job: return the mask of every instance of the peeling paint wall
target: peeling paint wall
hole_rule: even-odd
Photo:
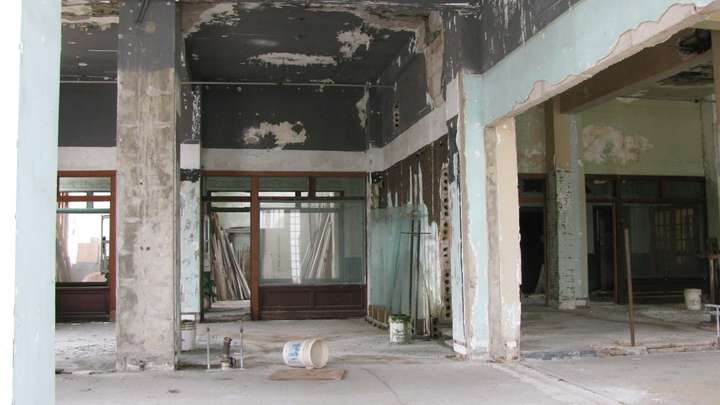
[[[448,138],[444,136],[382,172],[375,173],[374,177],[381,180],[374,182],[370,188],[368,223],[368,252],[369,312],[372,319],[387,324],[387,316],[394,313],[410,314],[410,268],[417,269],[419,275],[413,275],[421,282],[416,291],[420,295],[418,318],[439,321],[449,321],[453,318],[450,297],[450,233],[448,191]],[[420,240],[419,259],[410,255],[411,233],[413,226],[422,233]]]
[[[654,100],[623,101],[615,100],[590,109],[578,114],[578,120],[581,124],[581,155],[585,174],[651,175],[704,176],[700,103]],[[518,145],[518,165],[520,173],[545,173],[545,126],[542,108],[534,108],[517,117]]]
[[[462,266],[465,297],[464,331],[470,353],[480,355],[486,352],[491,331],[488,321],[488,267],[490,254],[488,240],[486,151],[482,141],[484,129],[505,117],[520,113],[548,99],[602,69],[642,49],[663,42],[670,35],[701,19],[699,14],[710,1],[649,0],[641,2],[608,1],[581,1],[544,28],[542,35],[536,35],[482,74],[462,74],[463,104],[458,142],[461,159],[459,188],[461,196],[461,229],[456,237],[462,237],[462,262],[457,264],[453,260],[453,272],[458,264]],[[603,21],[603,30],[587,30],[588,21]],[[497,32],[502,33],[510,29],[509,25],[498,24]]]
[[[364,88],[267,86],[205,86],[203,90],[202,145],[206,148],[274,149],[356,151],[364,151],[367,147],[363,118],[364,114],[358,109],[358,104],[367,97]]]

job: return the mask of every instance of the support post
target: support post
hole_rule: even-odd
[[[545,110],[546,123],[547,189],[546,201],[547,221],[547,237],[546,246],[549,302],[560,309],[569,310],[575,309],[579,305],[586,305],[588,297],[587,266],[587,258],[585,182],[584,173],[580,164],[580,144],[577,116],[560,113],[559,100],[555,99],[546,103]]]
[[[488,218],[489,256],[489,355],[491,359],[501,361],[516,360],[519,356],[520,321],[521,307],[520,299],[521,263],[518,184],[515,119],[509,117],[496,126],[485,130],[485,149],[487,156],[487,212]]]
[[[142,19],[137,21],[143,1],[128,1],[120,4],[118,68],[117,183],[118,304],[117,309],[117,365],[119,370],[173,369],[175,365],[179,333],[178,187],[177,114],[177,45],[180,24],[177,2],[148,1]]]
[[[3,56],[2,72],[5,85],[0,97],[0,120],[3,126],[3,134],[0,138],[0,169],[3,175],[3,196],[0,202],[0,318],[4,323],[0,337],[0,403],[20,405],[53,404],[55,395],[54,355],[55,259],[57,145],[61,29],[60,24],[61,2],[44,0],[30,1],[9,1],[3,5],[3,23],[0,29],[0,50]]]

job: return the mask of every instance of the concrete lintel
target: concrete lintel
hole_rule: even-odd
[[[700,54],[685,54],[681,52],[677,44],[682,38],[687,36],[692,32],[682,31],[664,43],[644,50],[604,70],[593,77],[568,90],[559,97],[560,110],[564,113],[573,113],[593,107],[623,94],[628,94],[693,67],[710,62],[712,58],[712,52],[708,51]]]

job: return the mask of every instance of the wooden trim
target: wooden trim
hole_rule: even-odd
[[[116,171],[110,171],[106,170],[98,171],[73,171],[63,170],[57,172],[56,188],[57,202],[64,202],[79,201],[83,202],[92,201],[110,201],[110,236],[111,240],[109,246],[109,276],[108,285],[109,321],[114,321],[116,317],[117,289],[117,269],[116,246],[117,225],[116,216],[117,209],[116,186]],[[110,196],[61,196],[59,190],[59,181],[61,177],[69,177],[73,178],[84,177],[109,177],[111,182]]]
[[[251,316],[254,321],[260,319],[260,314],[261,302],[259,282],[259,254],[260,256],[259,246],[260,216],[258,190],[259,192],[259,177],[255,176],[251,180],[251,259]]]
[[[269,171],[265,172],[245,171],[222,171],[202,170],[202,176],[223,177],[363,177],[367,176],[367,172],[357,172],[353,171],[345,172],[293,172]]]
[[[108,196],[69,196],[60,194],[57,199],[58,202],[97,202],[112,201],[112,195]]]

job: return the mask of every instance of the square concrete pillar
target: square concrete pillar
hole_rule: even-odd
[[[452,265],[453,337],[455,350],[470,358],[503,360],[512,360],[518,358],[520,329],[520,257],[519,208],[515,124],[512,118],[492,123],[488,123],[482,108],[483,92],[479,75],[462,75],[460,83],[461,110],[456,133],[454,126],[450,126],[451,154],[454,167],[450,185],[450,202],[452,206],[452,237],[454,241]]]
[[[561,309],[573,310],[579,305],[586,305],[588,298],[586,215],[585,177],[581,164],[577,116],[560,113],[557,99],[546,103],[545,110],[546,124],[547,188],[546,186],[547,238],[546,244],[549,303]]]
[[[3,174],[3,194],[0,204],[0,315],[3,329],[0,333],[0,403],[21,405],[54,404],[55,379],[54,370],[55,260],[57,143],[60,58],[60,2],[47,0],[27,1],[7,2],[3,4],[3,23],[0,29],[0,47],[3,57],[2,73],[6,84],[0,96],[0,119],[4,132],[0,139],[0,168]]]
[[[488,292],[489,300],[488,310],[489,316],[489,355],[494,360],[514,360],[519,358],[519,350],[521,305],[520,300],[521,264],[518,181],[515,118],[508,118],[496,125],[485,130],[485,146],[487,165],[487,205],[489,252],[488,268],[489,278]]]
[[[143,12],[140,1],[130,1],[120,4],[118,68],[117,160],[117,245],[118,257],[117,340],[117,365],[119,370],[171,369],[175,367],[179,325],[178,184],[179,175],[176,125],[178,113],[177,53],[180,24],[176,1],[151,1]]]
[[[181,144],[180,201],[180,250],[181,266],[180,270],[181,278],[181,312],[184,318],[188,315],[197,320],[201,311],[201,292],[200,288],[202,267],[200,262],[202,217],[201,206],[200,159],[201,149],[200,144]]]

